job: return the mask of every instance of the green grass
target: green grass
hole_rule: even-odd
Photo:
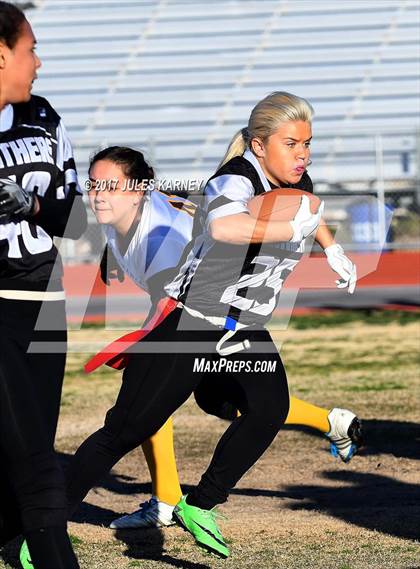
[[[385,310],[369,309],[360,309],[358,310],[340,310],[329,312],[312,313],[307,315],[297,315],[292,317],[289,324],[292,328],[299,329],[305,329],[323,327],[362,322],[369,325],[384,325],[390,323],[396,323],[404,325],[414,322],[420,322],[420,311]],[[81,326],[71,324],[70,329],[79,330],[77,329],[88,330],[103,329],[104,322],[86,322]],[[136,324],[132,322],[120,321],[115,324],[115,331],[135,328]],[[284,319],[280,317],[273,317],[270,322],[270,327],[274,328],[279,325],[282,326]]]
[[[369,382],[359,385],[348,385],[343,387],[343,391],[356,392],[364,392],[375,391],[380,392],[392,390],[403,390],[408,388],[403,384],[391,381],[386,382],[382,381],[375,383]]]
[[[297,329],[316,329],[322,327],[341,326],[339,325],[354,323],[363,323],[369,325],[384,325],[392,323],[396,323],[403,325],[415,322],[420,322],[420,311],[407,311],[379,310],[369,309],[367,310],[347,310],[322,313],[314,313],[306,315],[293,316],[290,322],[291,327]],[[272,326],[276,327],[276,317],[271,322]]]
[[[69,534],[70,540],[73,546],[76,548],[82,545],[83,545],[83,540],[76,536],[72,534]]]
[[[127,321],[121,320],[117,322],[108,323],[108,327],[110,330],[115,329],[117,333],[120,330],[130,330],[137,327],[141,327],[142,322],[140,318],[138,323],[131,321]],[[87,322],[83,322],[82,325],[74,323],[69,323],[69,329],[72,330],[95,330],[99,329],[101,330],[104,328],[105,320],[103,321]]]
[[[271,330],[287,369],[291,394],[323,407],[343,406],[354,410],[365,422],[367,438],[377,423],[383,426],[386,443],[377,448],[374,441],[383,435],[376,433],[371,444],[347,466],[329,457],[327,440],[304,429],[285,428],[261,459],[237,487],[246,491],[234,493],[221,511],[229,517],[222,525],[223,534],[232,547],[232,556],[224,561],[205,554],[195,544],[191,537],[175,527],[156,532],[152,531],[115,534],[96,522],[70,524],[71,538],[83,569],[368,569],[413,569],[420,566],[420,546],[402,533],[386,530],[394,527],[391,520],[401,520],[401,526],[410,524],[419,511],[414,502],[412,487],[418,483],[418,461],[410,454],[393,454],[405,436],[401,449],[408,448],[414,455],[416,426],[420,421],[417,393],[419,386],[419,365],[417,357],[420,334],[417,313],[351,311],[294,317],[285,333]],[[112,405],[121,384],[121,373],[103,367],[89,377],[81,371],[88,354],[69,353],[57,444],[58,451],[70,453],[101,424],[106,412]],[[207,465],[213,450],[226,425],[202,413],[190,399],[175,415],[175,445],[181,479],[185,485],[196,484]],[[92,506],[115,515],[134,509],[148,496],[130,494],[130,486],[150,481],[141,452],[135,450],[118,464],[115,471],[121,478],[119,484],[110,489],[100,484],[86,499]],[[79,342],[92,337],[105,344],[118,334],[95,325],[93,331],[70,332],[71,339]],[[0,562],[0,569],[17,567],[17,550],[9,549],[9,558]],[[336,508],[335,503],[353,487],[355,499]],[[379,495],[383,497],[381,505],[371,507]],[[295,499],[299,488],[303,491],[301,499]],[[304,505],[313,495],[314,505]]]

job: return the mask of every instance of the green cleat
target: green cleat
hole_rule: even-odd
[[[34,565],[33,565],[31,560],[29,551],[26,540],[24,540],[20,549],[20,553],[19,557],[21,565],[22,565],[23,569],[34,569]]]
[[[186,499],[187,496],[183,496],[174,509],[174,518],[181,526],[192,534],[199,545],[212,553],[214,553],[223,558],[229,557],[229,550],[223,538],[216,522],[216,516],[222,517],[214,509],[210,510],[206,510],[187,504]]]

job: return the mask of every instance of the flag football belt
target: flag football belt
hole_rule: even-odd
[[[189,308],[174,299],[166,297],[158,302],[156,310],[148,322],[145,328],[131,332],[115,340],[106,346],[85,364],[84,369],[86,373],[91,373],[102,365],[106,365],[115,369],[121,370],[127,366],[130,355],[127,350],[145,337],[165,319],[175,308],[179,307],[185,309],[191,316],[203,319],[213,325],[227,330],[219,341],[216,346],[216,351],[222,356],[230,355],[251,347],[251,345],[248,339],[230,346],[223,348],[223,344],[234,336],[235,332],[248,326],[240,324],[230,318],[226,318],[206,316],[195,310]]]
[[[124,335],[109,344],[94,356],[85,364],[84,369],[86,373],[90,373],[102,365],[107,365],[112,368],[121,370],[127,366],[130,355],[127,350],[145,337],[165,319],[177,306],[177,301],[167,297],[160,300],[157,305],[156,309],[154,313],[143,329],[137,330]]]
[[[202,319],[217,327],[228,330],[220,339],[216,345],[216,350],[219,355],[224,356],[230,355],[242,351],[246,349],[250,349],[251,345],[248,339],[223,348],[222,346],[235,335],[238,330],[246,328],[248,326],[237,322],[232,317],[220,317],[206,316],[199,312],[184,305],[180,302],[178,302],[178,306],[184,309],[189,314],[194,317]]]

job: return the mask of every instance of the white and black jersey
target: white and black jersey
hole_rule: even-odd
[[[168,295],[183,302],[186,306],[195,310],[206,316],[226,317],[229,326],[238,322],[244,325],[263,324],[268,321],[277,304],[280,290],[284,281],[297,264],[302,255],[304,244],[285,242],[236,245],[215,241],[209,233],[209,225],[212,220],[237,213],[248,213],[247,202],[255,196],[271,190],[272,186],[265,176],[256,158],[249,150],[242,156],[235,157],[218,170],[205,187],[203,208],[196,215],[198,223],[194,230],[194,241],[191,249],[177,276],[165,288]],[[306,171],[299,184],[292,186],[312,192],[312,183]]]
[[[86,226],[86,213],[80,193],[72,150],[65,128],[59,116],[46,100],[33,95],[28,103],[8,104],[0,113],[0,178],[10,178],[27,190],[35,192],[40,204],[40,211],[36,216],[16,217],[12,222],[0,224],[0,290],[19,290],[40,291],[61,289],[62,264],[51,275],[57,256],[57,251],[53,243],[53,236],[77,238],[82,234]],[[72,210],[72,223],[67,223]]]
[[[125,239],[125,247],[119,242],[116,230],[111,226],[105,226],[104,229],[108,246],[119,266],[136,284],[150,294],[153,303],[164,296],[163,285],[172,279],[177,266],[187,245],[191,240],[192,234],[193,218],[196,207],[189,200],[176,196],[165,194],[156,190],[145,192],[143,199],[141,216],[139,220],[134,222]]]

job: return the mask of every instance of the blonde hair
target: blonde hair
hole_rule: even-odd
[[[302,121],[311,123],[314,111],[309,102],[305,99],[289,93],[280,91],[272,93],[257,103],[250,115],[247,127],[242,129],[236,133],[232,139],[224,156],[218,168],[219,168],[236,156],[241,156],[249,146],[252,139],[258,137],[264,142],[279,128],[281,124],[292,121]]]

